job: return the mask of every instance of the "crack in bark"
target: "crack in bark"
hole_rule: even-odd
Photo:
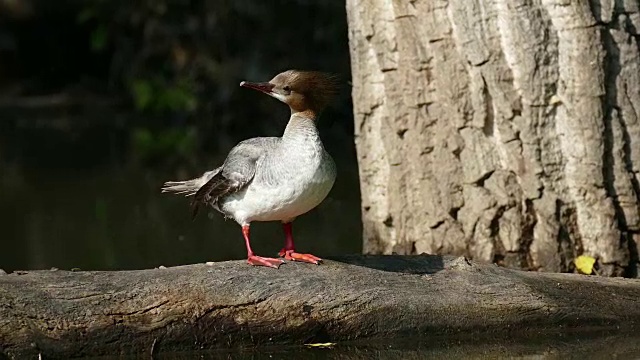
[[[575,254],[582,254],[584,251],[580,234],[577,230],[576,208],[573,206],[558,199],[556,202],[556,208],[555,217],[560,225],[558,231],[558,246],[566,251],[560,253],[561,265],[560,271],[569,271],[573,266],[573,262],[571,261],[575,256]],[[573,251],[573,253],[569,253],[569,251]]]
[[[485,108],[485,115],[484,122],[482,130],[485,136],[490,137],[494,137],[495,127],[495,116],[493,106],[493,98],[489,89],[489,87],[484,76],[482,74],[481,76],[483,83],[483,93]]]
[[[478,179],[470,183],[480,187],[484,187],[485,182],[495,173],[495,169],[493,170],[488,171],[484,174]]]
[[[157,309],[171,301],[168,299],[166,299],[156,304],[152,305],[151,305],[145,308],[129,312],[121,312],[123,313],[115,312],[110,312],[105,314],[105,315],[112,316],[128,316],[144,314],[149,312],[155,309]]]
[[[265,302],[269,297],[258,298],[258,299],[242,303],[234,304],[225,304],[209,306],[204,312],[196,317],[195,321],[198,322],[210,314],[216,311],[228,309],[233,309],[246,307],[259,304]]]
[[[65,298],[66,297],[58,298],[56,299],[70,301],[84,300],[93,298],[98,297],[104,297],[105,295],[106,294],[99,293],[96,293],[92,294],[86,294],[75,297],[71,297]]]
[[[640,203],[640,184],[637,177],[635,175],[634,169],[634,165],[632,161],[632,153],[631,146],[632,142],[624,116],[620,112],[619,120],[622,132],[623,147],[623,160],[625,164],[625,168],[630,175],[630,179],[633,190],[635,194],[635,199],[638,205]],[[635,115],[639,114],[634,107],[633,103],[625,89],[624,93],[631,108]]]
[[[636,114],[633,104],[627,93],[625,83],[621,84],[619,90],[617,82],[622,70],[619,47],[610,31],[620,26],[620,16],[624,16],[624,5],[616,0],[610,24],[605,24],[600,32],[606,53],[605,58],[605,95],[603,105],[605,130],[604,135],[605,145],[603,161],[603,172],[607,194],[612,200],[614,207],[618,226],[621,231],[621,241],[626,241],[628,254],[631,258],[624,271],[629,274],[638,260],[633,237],[629,232],[630,225],[635,228],[639,224],[629,224],[624,210],[620,202],[615,184],[616,177],[615,164],[616,159],[613,152],[614,146],[613,122],[615,121],[620,126],[622,147],[621,161],[623,165],[622,171],[628,178],[636,205],[640,203],[640,187],[633,171],[633,164],[631,158],[631,139],[627,127],[623,110],[618,102],[618,96],[625,96],[631,107],[631,111]],[[619,264],[608,264],[618,268]]]
[[[620,204],[615,184],[615,160],[613,152],[615,139],[613,134],[612,123],[614,121],[614,114],[621,116],[617,102],[617,91],[616,82],[621,70],[619,54],[619,49],[610,33],[608,28],[604,27],[600,32],[604,48],[606,52],[604,60],[605,67],[604,71],[605,83],[605,96],[602,105],[605,116],[604,121],[604,130],[603,139],[604,143],[603,168],[604,185],[608,197],[612,199],[616,215],[616,219],[621,230],[626,230],[627,227],[625,214]]]
[[[523,203],[525,217],[524,215],[523,223],[522,238],[519,251],[523,267],[530,270],[534,269],[534,263],[531,257],[531,245],[534,239],[534,232],[537,221],[537,216],[532,199],[525,199]]]

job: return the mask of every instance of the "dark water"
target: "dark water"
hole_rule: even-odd
[[[135,155],[127,144],[131,134],[112,125],[84,130],[66,130],[63,125],[52,126],[50,121],[38,128],[31,119],[28,127],[21,127],[19,121],[8,122],[5,118],[0,127],[0,268],[9,271],[17,269],[78,268],[84,269],[131,269],[246,258],[246,251],[239,226],[231,220],[226,221],[214,211],[204,212],[192,223],[187,199],[173,195],[161,194],[159,190],[164,181],[197,176],[221,162],[229,148],[244,137],[232,135],[217,153],[201,154],[198,160],[186,165],[181,161],[165,164],[147,164],[131,160]],[[356,253],[361,252],[361,231],[357,169],[352,139],[338,122],[321,129],[329,151],[334,152],[340,175],[330,195],[319,207],[294,221],[294,236],[299,250],[323,256],[335,254]],[[252,244],[254,251],[261,255],[275,256],[284,243],[284,236],[279,223],[255,223],[252,227]],[[281,131],[285,124],[278,124],[276,131]]]
[[[342,359],[346,360],[367,359],[392,360],[417,359],[574,359],[578,360],[589,359],[640,359],[640,336],[625,333],[599,332],[587,332],[589,333],[539,334],[523,338],[507,337],[459,337],[453,338],[435,337],[428,339],[380,340],[357,344],[336,344],[329,348],[289,347],[226,351],[161,354],[152,357],[159,359],[231,359],[244,360],[289,359]]]

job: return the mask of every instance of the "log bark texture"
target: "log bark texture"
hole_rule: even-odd
[[[347,0],[352,71],[356,139],[361,179],[365,253],[413,253],[464,254],[479,261],[496,262],[512,267],[556,272],[572,270],[572,259],[583,254],[597,258],[601,274],[637,276],[637,245],[640,241],[640,1],[636,0],[449,0]]]
[[[142,354],[276,344],[296,344],[376,338],[435,336],[461,333],[476,340],[499,335],[530,334],[553,331],[605,329],[612,335],[621,330],[637,331],[640,326],[640,280],[515,271],[497,266],[471,263],[464,258],[426,256],[361,256],[341,257],[320,266],[289,263],[276,270],[249,266],[243,261],[135,271],[101,272],[33,271],[0,275],[0,357],[25,358],[38,356],[65,358],[80,356]]]

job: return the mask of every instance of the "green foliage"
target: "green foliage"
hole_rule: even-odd
[[[106,25],[102,24],[99,24],[96,29],[93,30],[91,34],[91,49],[96,52],[100,52],[105,49],[108,41],[108,33]]]
[[[197,107],[198,102],[194,91],[189,81],[182,79],[175,84],[168,84],[161,79],[147,80],[149,79],[134,79],[130,86],[130,90],[136,109],[140,111],[145,111],[150,110],[159,113],[167,111],[176,112],[193,112]]]
[[[265,2],[250,0],[205,0],[201,1],[161,0],[128,1],[122,0],[85,0],[81,2],[61,1],[73,4],[79,31],[90,31],[87,38],[89,47],[100,56],[100,60],[108,63],[108,90],[118,95],[128,97],[130,106],[143,119],[149,119],[158,124],[175,115],[186,116],[186,124],[196,124],[202,135],[209,138],[223,136],[224,132],[212,133],[212,128],[226,129],[233,124],[236,129],[249,128],[260,108],[251,108],[244,106],[246,98],[255,99],[255,94],[237,89],[240,80],[266,80],[278,71],[293,67],[342,72],[349,71],[346,19],[343,2],[288,0]],[[292,42],[313,45],[304,51],[291,51]],[[270,123],[261,121],[257,126],[267,128]]]
[[[149,81],[138,79],[133,81],[130,87],[131,92],[133,97],[136,109],[141,110],[141,111],[147,109],[152,102],[153,98],[153,89],[151,84]]]
[[[91,31],[90,38],[90,46],[93,51],[97,52],[101,52],[105,50],[107,46],[109,38],[109,30],[106,22],[101,20],[98,15],[100,11],[99,5],[101,5],[101,1],[97,1],[93,2],[88,2],[79,12],[76,17],[77,22],[80,24],[85,24],[92,20],[97,20],[98,22],[97,26]]]
[[[196,107],[197,103],[195,96],[191,93],[187,87],[181,86],[177,86],[161,88],[157,100],[157,109],[163,110],[163,107],[173,111],[177,111],[181,110],[189,112],[193,111]]]
[[[77,22],[81,24],[87,22],[92,19],[96,17],[96,9],[89,4],[89,6],[84,8],[78,13],[77,18]]]
[[[143,161],[149,161],[159,157],[178,156],[187,158],[193,155],[196,150],[197,140],[197,131],[193,128],[169,128],[155,133],[146,128],[137,128],[132,131],[131,140],[132,147],[137,158]]]

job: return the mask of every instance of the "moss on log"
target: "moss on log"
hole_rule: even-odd
[[[463,258],[422,255],[418,256],[355,256],[337,257],[320,266],[288,262],[278,270],[248,266],[242,261],[236,261],[145,270],[106,272],[31,271],[0,275],[0,356],[17,357],[41,354],[54,357],[65,357],[110,354],[136,354],[268,345],[334,341],[339,342],[383,337],[424,336],[462,333],[494,336],[516,332],[522,334],[557,330],[604,329],[638,330],[640,322],[640,280],[517,271],[490,265],[472,263]]]

